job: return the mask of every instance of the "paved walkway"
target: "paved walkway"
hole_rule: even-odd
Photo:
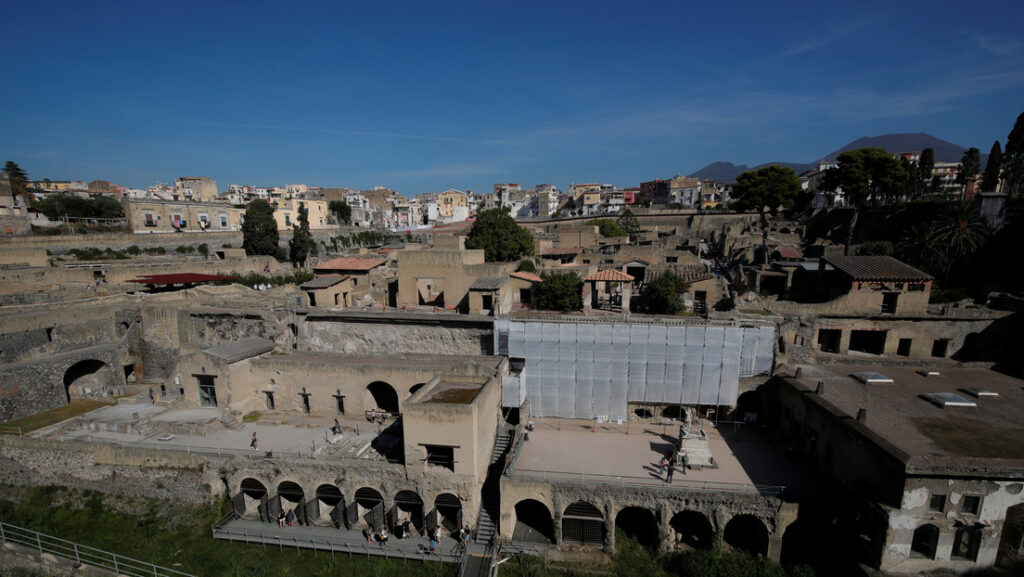
[[[284,527],[249,519],[235,519],[222,526],[214,527],[214,538],[282,547],[313,549],[335,553],[369,555],[408,560],[450,562],[459,563],[462,559],[462,550],[455,539],[442,538],[433,555],[426,554],[428,540],[423,537],[412,537],[405,539],[390,538],[388,545],[369,544],[361,531],[319,526],[304,526]]]

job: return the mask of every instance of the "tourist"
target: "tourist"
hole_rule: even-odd
[[[367,539],[368,544],[374,544],[376,541],[376,536],[373,527],[370,525],[366,531]]]
[[[387,546],[389,537],[386,528],[382,528],[380,535],[380,542],[381,546]]]
[[[666,483],[671,483],[673,478],[676,462],[675,456],[674,454],[670,456],[667,465]]]
[[[688,466],[689,462],[688,455],[684,453],[682,456],[682,471],[685,476],[687,474],[686,470]]]
[[[288,509],[286,516],[286,522],[289,527],[294,527],[294,522],[296,517],[293,509]]]
[[[403,538],[407,538],[412,534],[410,529],[411,525],[411,521],[407,518],[402,524],[403,534]]]
[[[160,394],[161,398],[165,398],[167,396],[167,392],[165,384],[161,384],[160,387]]]
[[[258,441],[256,432],[253,432],[250,445],[252,449],[257,450],[258,448]]]
[[[435,539],[432,536],[429,540],[428,545],[428,549],[427,554],[431,555],[435,555],[435,551],[436,543]]]
[[[332,428],[332,433],[336,435],[341,434],[342,430],[341,426],[337,418],[334,419],[334,424]]]
[[[659,462],[659,474],[664,474],[667,461],[668,460],[666,456],[663,456]]]
[[[468,525],[467,525],[464,530],[463,539],[465,546],[469,547],[467,546],[470,544],[471,536],[471,531]]]
[[[278,519],[278,523],[279,527],[284,527],[286,522],[286,517],[285,512],[283,509],[279,512]]]
[[[434,536],[434,540],[439,543],[441,539],[441,530],[440,526],[436,526],[435,529]]]
[[[154,392],[152,387],[150,387],[148,393],[151,404],[155,404],[155,399]]]

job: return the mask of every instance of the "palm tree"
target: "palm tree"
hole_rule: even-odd
[[[942,215],[935,239],[946,249],[947,259],[945,278],[947,285],[953,265],[961,259],[969,256],[975,251],[982,246],[989,232],[977,204],[965,201],[955,204]]]
[[[934,222],[921,222],[910,227],[905,235],[896,246],[896,254],[900,259],[931,273],[946,270],[948,257],[937,238],[939,234],[939,226]]]

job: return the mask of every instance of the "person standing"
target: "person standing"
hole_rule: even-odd
[[[150,387],[148,393],[151,404],[155,404],[155,399],[154,392],[152,387]]]
[[[296,517],[293,509],[288,509],[286,516],[286,522],[289,527],[294,527],[294,522]]]
[[[258,448],[258,441],[256,432],[253,432],[250,445],[252,449],[257,450]]]
[[[689,461],[688,455],[684,453],[682,457],[682,471],[685,476],[687,473],[687,469]]]
[[[676,462],[674,454],[669,457],[667,465],[666,483],[671,483],[673,478]]]

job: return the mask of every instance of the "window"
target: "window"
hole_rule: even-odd
[[[840,344],[842,333],[841,329],[819,329],[818,334],[818,341],[819,349],[823,352],[838,353],[840,349]]]
[[[454,471],[454,446],[430,445],[423,445],[426,450],[427,454],[426,460],[428,464],[440,466],[452,471]]]
[[[196,375],[198,385],[200,400],[201,407],[218,407],[217,401],[216,390],[213,376]]]
[[[910,292],[922,292],[926,289],[924,284],[908,284],[907,289]]]
[[[963,498],[963,502],[961,506],[961,512],[966,514],[977,515],[980,510],[980,503],[981,499],[980,496],[972,495],[965,495]]]
[[[274,393],[270,391],[265,391],[266,401],[266,408],[269,410],[275,410],[275,406]]]
[[[949,343],[949,339],[936,339],[933,344],[931,355],[933,357],[942,358],[946,357],[948,347]]]
[[[228,227],[228,219],[227,215],[220,215],[220,225],[223,229]]]
[[[301,397],[302,408],[303,412],[307,414],[311,412],[310,401],[310,394],[306,392],[306,388],[303,388],[301,393],[299,393]]]
[[[952,557],[972,561],[976,561],[981,538],[979,530],[975,527],[962,527],[956,530],[952,551]]]
[[[881,312],[884,314],[893,314],[896,312],[899,293],[891,292],[889,293],[884,293]]]
[[[336,408],[338,413],[344,415],[345,413],[345,406],[344,402],[345,396],[340,393],[340,390],[337,390],[336,394],[332,395],[335,399],[336,403]]]
[[[904,338],[900,338],[898,344],[897,355],[902,356],[910,356],[911,349],[912,343],[912,339]]]
[[[289,214],[285,214],[285,220],[286,226],[290,226],[291,224],[290,216]]]
[[[945,508],[946,500],[946,495],[942,494],[932,494],[929,505],[929,510],[937,512],[943,512]]]
[[[678,257],[674,256],[669,256],[667,257],[666,258],[666,263],[677,263],[678,261]]]

